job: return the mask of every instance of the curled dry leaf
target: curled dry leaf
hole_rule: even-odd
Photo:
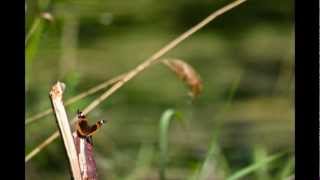
[[[175,59],[166,59],[161,61],[164,64],[171,69],[171,70],[175,72],[177,76],[185,82],[189,87],[191,91],[189,94],[193,98],[197,96],[201,93],[202,89],[202,82],[200,78],[200,75],[195,71],[193,67],[184,61],[183,60]]]

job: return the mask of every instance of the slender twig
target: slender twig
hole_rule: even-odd
[[[27,162],[31,159],[36,155],[43,149],[47,146],[57,138],[59,137],[59,131],[56,131],[51,135],[44,141],[30,152],[30,153],[26,155],[25,160],[25,162]]]
[[[149,58],[132,70],[127,73],[122,79],[115,84],[103,94],[91,103],[83,112],[85,115],[93,109],[117,90],[121,87],[128,81],[157,61],[158,59],[170,50],[177,46],[177,45],[197,31],[206,25],[211,21],[220,15],[224,13],[242,3],[246,1],[247,0],[238,0],[229,4],[218,10],[213,13],[196,25],[178,37],[162,48],[154,54]]]
[[[68,158],[71,171],[73,179],[78,180],[82,180],[79,161],[74,141],[73,137],[69,123],[65,109],[63,103],[62,98],[65,85],[62,83],[58,82],[52,87],[52,90],[50,91],[50,95],[52,106],[54,110],[55,115],[57,124],[63,141]]]
[[[65,102],[65,106],[71,105],[72,104],[80,100],[105,88],[106,88],[120,80],[120,79],[124,77],[125,74],[122,74],[106,81],[98,85],[93,87],[88,90],[77,95],[69,99]],[[26,119],[25,125],[29,125],[46,116],[52,113],[52,109],[48,109],[44,111],[30,117]]]
[[[86,114],[92,110],[104,100],[107,98],[126,83],[126,82],[130,80],[138,74],[154,63],[162,56],[170,50],[177,46],[177,45],[197,31],[206,25],[211,21],[217,17],[246,1],[247,0],[237,0],[219,9],[211,14],[206,18],[196,25],[182,34],[155,53],[149,58],[132,70],[127,73],[124,77],[99,97],[86,107],[83,111],[84,114]],[[42,149],[49,144],[59,136],[59,135],[60,134],[54,133],[46,140],[38,146],[27,155],[28,159],[26,158],[26,162],[29,160],[34,156],[41,151],[41,148],[39,151],[39,147],[42,147]],[[73,121],[77,120],[74,117]],[[36,151],[37,149],[37,153],[32,152],[35,151]],[[52,141],[48,141],[49,138]],[[33,156],[30,156],[31,152]]]

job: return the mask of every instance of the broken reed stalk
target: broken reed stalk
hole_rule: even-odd
[[[63,93],[65,86],[63,83],[57,82],[52,88],[50,92],[50,97],[56,120],[59,130],[62,136],[62,138],[68,158],[71,171],[73,179],[78,180],[82,180],[81,173],[78,156],[77,153],[76,148],[71,130],[67,116],[63,103],[62,99]]]
[[[94,158],[93,149],[93,144],[89,143],[86,138],[80,137],[76,131],[72,133],[74,134],[73,135],[74,139],[79,161],[81,173],[83,180],[97,180],[97,170],[96,163]]]
[[[92,110],[104,100],[125,84],[126,82],[130,80],[138,74],[156,62],[159,58],[182,42],[183,41],[202,28],[210,22],[219,16],[239,5],[247,0],[237,0],[219,9],[211,14],[203,20],[182,34],[175,39],[170,42],[154,54],[149,58],[132,70],[128,72],[125,76],[99,97],[96,99],[83,110],[83,113],[86,114]],[[43,142],[31,151],[25,158],[25,162],[27,162],[44,148],[52,142],[60,135],[57,131],[50,136]],[[76,116],[73,120],[73,123],[76,119]]]
[[[76,102],[86,97],[99,91],[100,90],[104,89],[120,80],[120,79],[124,77],[125,74],[120,74],[122,75],[117,76],[102,83],[98,85],[93,87],[88,90],[77,95],[65,101],[65,106],[67,106]],[[30,117],[26,119],[25,125],[29,125],[35,122],[39,119],[44,117],[48,115],[52,112],[52,109],[48,109],[44,111]]]

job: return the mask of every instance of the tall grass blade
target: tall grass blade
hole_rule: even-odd
[[[265,149],[259,146],[257,146],[254,150],[254,163],[256,164],[260,162],[261,161],[262,161],[267,158],[267,153]],[[264,165],[266,166],[259,168],[261,169],[258,169],[256,173],[257,175],[257,179],[260,180],[266,180],[270,179],[270,175],[268,173],[268,164]]]
[[[291,157],[287,162],[284,167],[279,174],[279,179],[288,179],[288,177],[292,175],[293,172],[294,174],[294,157]]]
[[[213,170],[209,168],[209,164],[211,163],[219,164],[219,167],[223,170],[224,174],[228,174],[230,168],[225,156],[223,154],[220,147],[219,148],[218,140],[219,130],[222,128],[220,127],[224,124],[220,121],[216,120],[220,120],[230,107],[233,99],[236,93],[240,83],[242,72],[241,72],[238,77],[233,83],[229,91],[229,94],[222,110],[218,113],[214,119],[217,121],[212,138],[208,152],[204,161],[201,167],[201,168],[196,171],[196,175],[193,175],[194,179],[200,179],[198,180],[205,179],[209,176],[209,171]]]
[[[160,130],[159,139],[160,157],[160,180],[165,180],[165,171],[167,163],[168,151],[168,131],[170,123],[171,120],[175,117],[177,117],[175,110],[169,109],[165,111],[161,117],[160,122]]]
[[[154,150],[153,146],[149,145],[142,145],[142,146],[139,151],[138,154],[136,163],[135,168],[133,171],[129,176],[124,179],[126,180],[137,180],[142,179],[149,170],[151,164],[154,156]]]
[[[38,49],[38,45],[40,41],[41,36],[44,25],[44,21],[43,19],[39,17],[40,18],[36,18],[33,23],[31,28],[26,36],[25,44],[26,58],[26,63],[27,67],[29,67]]]
[[[35,19],[28,32],[26,36],[25,43],[26,56],[27,62],[31,62],[35,54],[38,49],[38,46],[42,35],[45,28],[49,23],[53,21],[53,18],[51,14],[46,12],[45,12]]]
[[[198,180],[211,179],[215,179],[216,177],[219,179],[218,177],[219,175],[217,168],[218,163],[216,162],[224,161],[221,159],[224,159],[222,154],[221,153],[218,143],[218,136],[219,132],[217,131],[216,131],[213,136],[208,152],[200,170],[199,174],[197,178]]]
[[[268,164],[278,159],[285,154],[283,153],[278,153],[280,154],[273,155],[266,158],[265,159],[258,162],[256,162],[251,165],[236,172],[232,175],[227,178],[226,180],[236,180],[244,177],[251,173],[252,173],[259,169],[264,167]]]
[[[26,61],[26,71],[27,73],[31,72],[31,67],[32,61],[34,58],[36,54],[39,49],[39,43],[40,43],[43,32],[48,23],[53,20],[53,17],[48,13],[42,13],[40,16],[35,19],[31,27],[26,36],[25,43],[25,49],[26,57],[25,55]],[[26,80],[27,84],[29,82],[27,78]],[[29,77],[28,73],[25,77]]]

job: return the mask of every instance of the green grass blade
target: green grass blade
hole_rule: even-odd
[[[35,55],[37,53],[39,44],[41,38],[41,34],[42,34],[44,20],[40,18],[38,18],[34,20],[33,24],[26,37],[25,44],[25,57],[26,73],[26,79],[27,85],[29,81],[28,77],[30,77],[29,74],[31,71],[31,65]]]
[[[26,55],[27,65],[30,64],[38,49],[40,41],[44,31],[50,22],[51,20],[44,16],[44,15],[40,15],[42,16],[37,17],[32,24],[26,36],[25,43],[25,47]]]
[[[214,159],[215,160],[215,164],[219,164],[219,169],[216,170],[222,170],[224,174],[228,174],[230,170],[229,165],[218,143],[218,135],[222,125],[223,125],[222,121],[217,121],[212,138],[209,149],[204,161],[201,166],[201,168],[198,168],[195,172],[192,179],[199,179],[197,180],[205,179],[209,176],[209,171],[212,171],[209,166],[209,164],[212,164]],[[240,83],[243,72],[241,72],[238,77],[232,84],[232,85],[229,91],[227,99],[223,107],[214,119],[216,120],[220,120],[230,107],[232,103],[232,101],[236,93]]]
[[[29,74],[32,70],[31,69],[31,65],[35,56],[37,53],[39,49],[40,44],[43,34],[43,33],[50,22],[49,23],[50,20],[43,16],[38,16],[34,21],[26,36],[25,43],[25,55],[26,75],[26,81],[28,85],[29,79],[28,81]]]
[[[220,149],[218,143],[218,132],[216,132],[213,136],[208,152],[200,170],[199,174],[197,178],[199,180],[208,179],[210,175],[210,174],[214,174],[218,173],[216,171],[217,161],[219,161],[220,153]]]
[[[136,162],[135,168],[132,172],[128,177],[124,178],[126,180],[137,180],[142,178],[148,171],[152,162],[154,155],[154,148],[150,145],[142,145],[142,146],[139,151],[138,154]]]
[[[219,137],[220,131],[216,130],[213,135],[209,148],[204,161],[198,166],[191,177],[190,176],[189,180],[197,180],[212,179],[214,175],[214,177],[219,179],[224,178],[226,174],[228,174],[230,170],[229,165],[226,158],[219,145]]]
[[[257,164],[261,161],[262,161],[267,158],[267,153],[265,149],[259,146],[257,146],[256,148],[255,146],[254,153],[254,163]],[[271,179],[269,174],[268,171],[268,164],[266,164],[266,165],[260,168],[256,171],[257,179],[260,180],[266,180]]]
[[[284,167],[279,174],[279,179],[287,179],[287,177],[289,177],[294,171],[294,157],[291,157],[287,162]]]
[[[268,157],[263,160],[260,160],[260,161],[248,166],[249,167],[247,167],[236,172],[232,175],[227,178],[227,180],[234,180],[242,178],[247,175],[254,172],[255,171],[266,166],[268,164],[280,158],[285,153],[282,153],[274,155]]]
[[[167,109],[163,114],[160,120],[160,130],[159,139],[160,157],[160,178],[161,180],[165,180],[165,169],[167,164],[167,160],[168,152],[167,154],[168,148],[168,131],[170,123],[170,122],[176,115],[175,111],[171,109]]]
[[[33,22],[31,27],[26,36],[25,43],[25,45],[27,45],[29,41],[34,34],[36,34],[36,33],[39,28],[41,24],[41,18],[37,17],[39,18],[36,18]]]
[[[38,18],[34,20],[33,24],[26,37],[25,43],[26,57],[27,65],[31,63],[34,56],[35,55],[38,48],[38,44],[39,44],[43,28],[43,25],[44,21],[42,18]]]

